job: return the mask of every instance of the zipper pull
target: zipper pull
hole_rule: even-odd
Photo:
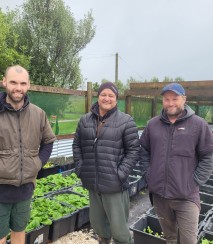
[[[97,136],[94,141],[94,146],[97,140]]]

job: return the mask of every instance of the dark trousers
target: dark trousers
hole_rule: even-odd
[[[94,191],[89,191],[90,203],[90,221],[93,228],[97,235],[101,237],[109,239],[112,237],[115,244],[131,244],[131,237],[128,224],[129,210],[130,204],[128,190],[119,193],[109,194],[104,194],[98,193]]]
[[[153,201],[155,210],[158,216],[161,227],[168,244],[178,243],[177,241],[177,237],[179,234],[179,244],[197,244],[198,225],[199,219],[199,214],[200,210],[196,204],[190,201],[184,200],[173,200],[162,198],[158,196],[153,194]]]

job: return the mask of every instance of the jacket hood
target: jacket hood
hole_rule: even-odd
[[[1,94],[0,92],[0,113],[6,111],[4,110],[16,111],[11,105],[6,102],[7,93],[6,92],[2,92]],[[22,110],[26,108],[29,104],[29,99],[28,95],[25,95],[24,101],[24,105],[23,106],[20,110]]]
[[[177,122],[184,120],[190,117],[196,113],[186,104],[184,106],[184,111],[180,118],[177,119]],[[164,109],[162,109],[160,117],[161,117],[160,119],[165,122],[168,123],[170,123],[166,114],[165,113]]]

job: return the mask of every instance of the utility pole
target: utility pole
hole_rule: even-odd
[[[118,80],[118,53],[116,53],[115,67],[115,82],[119,81]]]

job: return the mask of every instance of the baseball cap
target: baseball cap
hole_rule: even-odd
[[[164,87],[163,88],[161,94],[162,96],[165,92],[170,91],[172,91],[176,93],[178,95],[185,95],[185,91],[183,87],[181,87],[183,86],[177,83],[171,83],[169,84]]]

